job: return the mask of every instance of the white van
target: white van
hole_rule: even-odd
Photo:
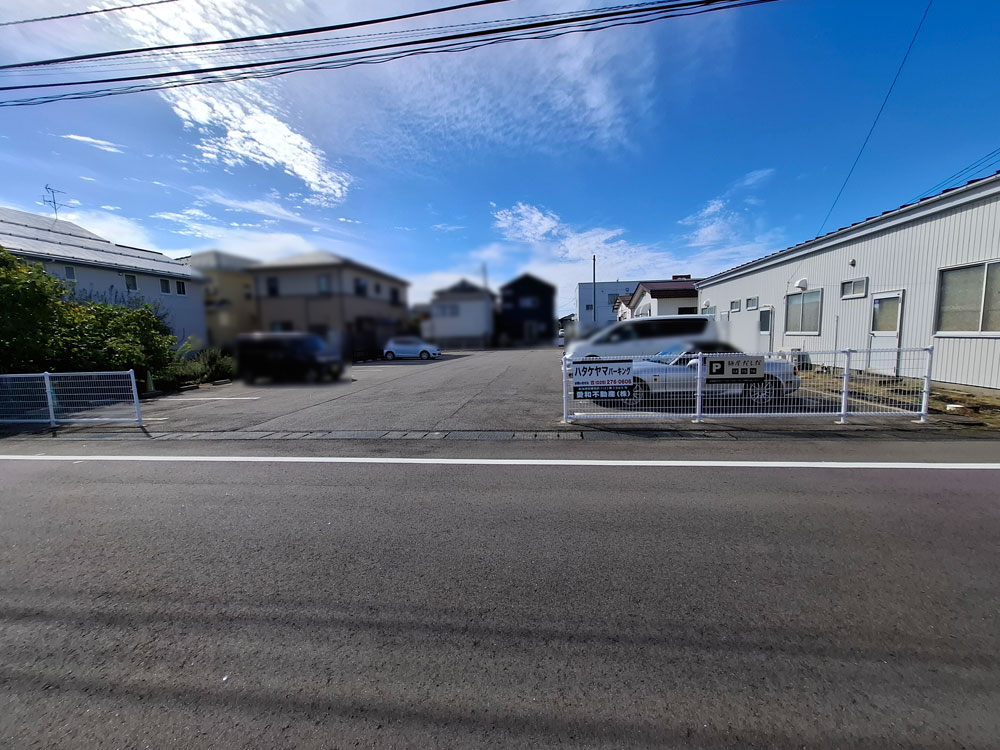
[[[638,355],[654,355],[677,343],[694,340],[718,340],[718,331],[715,316],[697,315],[670,315],[668,316],[642,317],[618,322],[600,330],[583,339],[572,342],[566,348],[566,356],[575,359],[594,357]]]

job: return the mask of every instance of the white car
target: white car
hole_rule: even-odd
[[[718,338],[716,322],[713,316],[699,315],[671,315],[666,316],[640,317],[618,322],[593,333],[587,337],[570,343],[565,349],[565,356],[571,359],[581,359],[592,357],[654,355],[679,343],[695,340],[713,340]]]
[[[565,343],[565,333],[564,329],[560,328],[557,333],[557,346],[563,347]]]
[[[442,352],[438,346],[413,336],[398,336],[387,341],[383,349],[383,357],[386,361],[398,358],[418,358],[424,360],[440,357]]]
[[[671,406],[676,401],[694,397],[698,386],[697,353],[716,354],[726,353],[739,354],[739,350],[723,342],[697,342],[677,345],[648,359],[634,360],[632,365],[633,397],[627,400],[598,402],[600,406],[613,406],[619,403],[632,407],[644,405]],[[760,407],[771,405],[799,389],[801,383],[796,365],[783,359],[766,359],[764,363],[764,376],[761,380],[748,383],[706,383],[703,390],[706,398],[737,398],[741,404],[750,407]]]

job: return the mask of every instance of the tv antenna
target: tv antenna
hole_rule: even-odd
[[[58,208],[69,205],[58,201],[56,194],[65,194],[65,191],[55,189],[46,184],[44,188],[48,196],[42,196],[42,202],[46,205],[51,206],[56,220],[58,220]]]

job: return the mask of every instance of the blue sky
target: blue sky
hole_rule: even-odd
[[[628,28],[356,68],[94,100],[0,109],[0,204],[45,213],[37,203],[46,183],[65,192],[61,214],[114,241],[158,249],[174,255],[215,247],[264,259],[324,247],[412,279],[411,301],[461,276],[480,280],[484,261],[494,286],[528,269],[559,284],[560,311],[570,311],[575,283],[590,279],[590,256],[597,254],[599,278],[660,278],[675,273],[707,274],[815,236],[877,110],[927,3],[922,0],[784,0],[772,4]],[[1000,62],[993,31],[1000,26],[1000,5],[986,0],[936,0],[870,144],[827,226],[827,231],[910,201],[923,191],[1000,145]],[[263,0],[182,0],[141,10],[0,28],[0,63],[100,50],[250,34],[364,18],[439,3],[288,0],[281,7]],[[448,22],[576,9],[582,2],[526,0],[448,16]],[[86,0],[13,1],[0,8],[0,22],[101,6]]]

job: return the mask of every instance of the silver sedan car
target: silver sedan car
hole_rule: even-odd
[[[634,387],[632,398],[623,402],[630,407],[665,405],[682,399],[694,397],[698,387],[697,354],[740,354],[739,350],[722,342],[701,342],[681,345],[661,352],[651,358],[634,360],[632,370]],[[761,407],[769,405],[799,389],[801,382],[795,365],[783,359],[766,359],[764,363],[764,376],[762,380],[746,383],[706,383],[703,391],[706,398],[735,398],[748,407]]]

